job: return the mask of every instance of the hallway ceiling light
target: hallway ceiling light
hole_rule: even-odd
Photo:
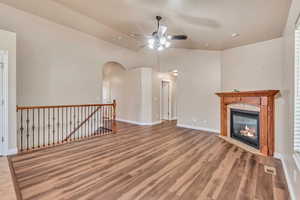
[[[241,35],[237,33],[233,33],[231,36],[234,38],[239,37]]]
[[[178,76],[179,71],[176,69],[172,71],[173,76]]]

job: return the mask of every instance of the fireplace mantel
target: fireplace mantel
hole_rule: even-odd
[[[227,106],[231,104],[248,104],[256,106],[260,108],[260,152],[264,155],[269,156],[273,156],[274,152],[274,123],[275,109],[274,107],[275,95],[279,93],[279,90],[263,90],[259,91],[253,91],[231,92],[222,92],[216,93],[221,99],[221,136],[228,136],[228,123]]]
[[[279,94],[279,90],[260,90],[258,91],[250,91],[234,92],[224,92],[216,93],[218,96],[223,97],[254,97],[271,96],[275,96],[278,92]]]

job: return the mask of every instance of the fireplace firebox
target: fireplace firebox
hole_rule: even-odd
[[[260,131],[259,124],[259,113],[260,112],[235,109],[230,109],[231,119],[230,127],[231,137],[242,142],[258,149],[259,149],[259,129]]]

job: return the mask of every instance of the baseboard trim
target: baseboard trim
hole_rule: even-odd
[[[201,127],[189,125],[179,124],[177,124],[177,127],[192,129],[197,130],[209,132],[220,134],[220,130],[213,129]]]
[[[287,167],[284,159],[282,155],[283,154],[277,153],[276,154],[275,152],[274,157],[279,159],[280,160],[281,160],[285,176],[287,183],[290,196],[291,200],[297,200],[295,194],[293,190],[291,177],[289,175]]]
[[[16,148],[10,148],[12,149],[8,149],[7,154],[7,156],[14,155],[16,155],[18,153],[18,149]]]
[[[139,123],[140,125],[147,126],[157,125],[163,122],[159,121],[155,121],[157,122],[143,123]]]
[[[149,126],[156,125],[161,123],[161,121],[151,122],[147,123],[134,121],[130,120],[120,119],[115,120],[117,121],[133,124],[143,126]]]
[[[293,157],[297,167],[300,173],[300,154],[298,153],[294,153]]]
[[[280,160],[281,160],[281,154],[277,152],[274,152],[274,158],[276,158]]]

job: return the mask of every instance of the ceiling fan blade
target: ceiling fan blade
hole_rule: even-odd
[[[166,32],[167,31],[167,27],[162,25],[163,26],[159,26],[158,33],[159,36],[163,36]]]
[[[130,37],[136,39],[149,39],[153,37],[151,35],[147,35],[141,34],[132,33],[127,35]]]
[[[169,37],[171,37],[171,40],[187,40],[188,38],[188,36],[186,35],[174,35]]]
[[[141,44],[143,45],[139,45],[138,49],[139,47],[139,50],[143,49],[147,47],[147,44]]]

